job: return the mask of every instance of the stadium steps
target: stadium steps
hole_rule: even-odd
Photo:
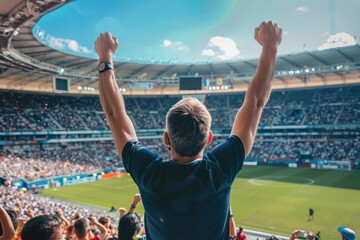
[[[157,114],[157,112],[150,112],[150,115],[149,113],[151,120],[152,118],[152,120],[154,124],[154,126],[157,126],[155,127],[159,128],[162,126],[159,126],[158,121],[157,123],[155,116],[154,118],[153,114]]]
[[[339,119],[341,116],[345,106],[345,104],[342,104],[342,107],[339,112],[334,122],[335,125],[338,123]]]
[[[34,124],[33,124],[27,119],[18,112],[15,112],[18,118],[21,119],[21,122],[25,123],[29,126],[34,126]]]
[[[56,120],[52,115],[52,114],[42,107],[38,102],[34,101],[31,102],[41,111],[45,112],[49,118],[50,119],[52,120],[54,124],[59,128],[57,129],[63,129],[63,128]]]
[[[164,111],[165,111],[165,110],[161,101],[157,98],[156,99],[159,105],[161,110]]]
[[[304,125],[308,115],[307,111],[306,113],[305,111],[304,116],[300,124],[300,125]]]
[[[96,116],[96,117],[100,123],[104,123],[105,126],[106,124],[107,123],[103,121],[105,120],[101,118],[96,110],[94,110],[94,112]]]
[[[135,104],[138,111],[142,112],[143,111],[138,102],[137,99],[134,99]]]

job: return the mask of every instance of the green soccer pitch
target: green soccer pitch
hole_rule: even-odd
[[[231,204],[237,226],[241,225],[246,229],[250,229],[290,236],[291,232],[296,229],[310,230],[314,232],[321,231],[321,239],[341,239],[337,229],[339,225],[346,225],[360,235],[360,172],[348,171],[304,169],[293,169],[278,167],[252,167],[246,166],[239,174],[232,187]],[[132,200],[134,194],[139,191],[129,175],[119,178],[107,179],[89,183],[81,184],[46,190],[41,194],[86,204],[93,204],[109,208],[113,205],[118,208],[123,207],[128,208]],[[308,212],[310,207],[315,210],[314,221],[308,221]],[[136,211],[143,213],[143,208],[140,203]]]

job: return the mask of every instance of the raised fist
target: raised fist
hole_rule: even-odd
[[[100,60],[100,61],[104,61],[108,58],[112,58],[112,56],[115,52],[117,49],[119,45],[119,43],[116,37],[114,37],[111,33],[107,32],[105,33],[100,35],[95,42],[95,48]]]
[[[260,27],[255,28],[254,37],[255,39],[261,46],[265,47],[269,47],[276,48],[281,44],[282,38],[282,29],[278,27],[276,23],[274,24],[270,21],[268,22],[263,22],[258,26]]]

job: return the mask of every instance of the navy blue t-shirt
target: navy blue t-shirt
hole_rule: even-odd
[[[202,159],[182,164],[167,160],[163,160],[160,155],[151,151],[136,141],[128,141],[123,150],[122,157],[125,167],[139,188],[145,210],[145,228],[148,240],[159,240],[163,239],[180,240],[204,239],[229,240],[229,205],[231,186],[237,174],[243,165],[245,155],[243,144],[237,136],[233,135],[209,152],[205,154]]]

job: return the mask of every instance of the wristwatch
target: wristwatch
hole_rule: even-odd
[[[113,67],[111,63],[107,62],[100,62],[97,68],[97,69],[99,72],[100,73],[104,72],[108,70],[113,70]]]

